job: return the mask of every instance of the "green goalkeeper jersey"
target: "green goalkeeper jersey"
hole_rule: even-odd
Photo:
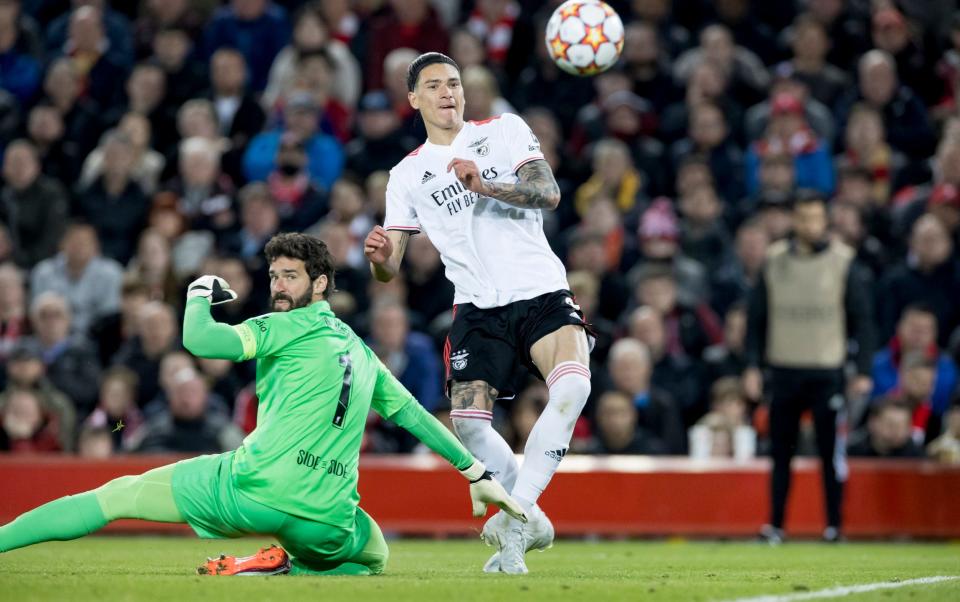
[[[290,514],[339,526],[352,526],[359,497],[357,490],[359,453],[370,408],[409,430],[461,470],[469,466],[474,459],[439,422],[431,418],[361,339],[332,313],[327,302],[321,300],[306,307],[254,317],[232,327],[243,347],[239,355],[234,336],[232,352],[211,352],[209,337],[224,336],[223,326],[210,318],[208,300],[190,299],[184,323],[184,342],[191,351],[205,357],[234,355],[233,360],[257,358],[256,391],[259,401],[256,426],[234,455],[232,471],[237,488],[252,499]]]

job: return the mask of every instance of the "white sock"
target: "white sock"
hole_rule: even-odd
[[[508,492],[512,489],[517,478],[518,466],[515,456],[510,447],[500,434],[492,426],[492,412],[475,409],[451,410],[450,415],[456,433],[463,444],[476,458],[482,462]]]
[[[577,421],[591,391],[589,368],[577,362],[569,361],[558,364],[547,377],[546,381],[549,391],[548,403],[532,429],[525,447],[524,460],[511,495],[529,512],[547,486],[567,451]]]

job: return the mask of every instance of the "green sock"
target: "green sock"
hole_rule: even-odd
[[[60,498],[21,515],[9,524],[0,527],[0,553],[42,542],[54,540],[72,540],[96,531],[105,526],[108,522],[93,492],[86,493]]]
[[[295,558],[291,558],[291,569],[288,575],[299,576],[309,575],[320,576],[333,576],[337,575],[360,576],[368,576],[372,574],[370,568],[364,565],[349,562],[345,562],[329,570],[318,570],[312,569]]]

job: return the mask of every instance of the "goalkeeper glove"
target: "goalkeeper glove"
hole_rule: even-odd
[[[510,496],[499,482],[492,478],[492,475],[481,462],[475,461],[470,467],[460,471],[462,475],[470,481],[470,492],[474,517],[482,517],[486,514],[487,504],[493,504],[506,512],[511,516],[526,524],[527,518],[521,506]]]
[[[209,299],[212,305],[215,305],[232,301],[238,298],[237,293],[230,288],[228,283],[224,279],[217,276],[209,275],[205,275],[198,278],[191,283],[188,288],[187,295],[188,300],[195,297],[201,297]]]

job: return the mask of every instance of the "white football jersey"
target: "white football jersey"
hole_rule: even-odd
[[[518,115],[505,113],[487,120],[466,122],[450,146],[440,146],[427,141],[391,170],[386,193],[385,229],[426,233],[440,253],[447,277],[455,286],[455,304],[471,303],[480,308],[497,307],[568,287],[564,265],[551,249],[544,234],[541,210],[520,208],[469,191],[447,167],[453,158],[468,159],[476,163],[484,179],[504,183],[518,183],[517,169],[528,162],[543,159],[538,139]]]

